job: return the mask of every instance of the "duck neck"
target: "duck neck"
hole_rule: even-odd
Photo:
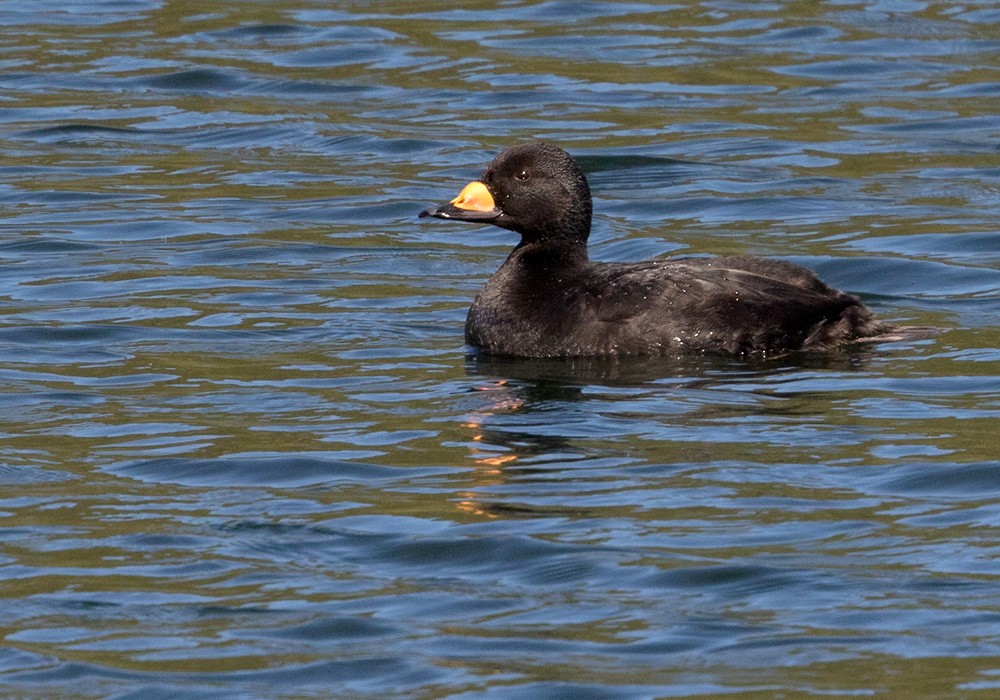
[[[561,239],[554,242],[537,240],[531,241],[522,239],[512,252],[509,260],[518,264],[532,274],[545,275],[554,271],[571,271],[588,266],[588,258],[586,242],[580,242]]]

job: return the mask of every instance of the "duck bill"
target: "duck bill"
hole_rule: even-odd
[[[473,181],[463,188],[457,197],[445,204],[421,212],[419,216],[424,217],[429,216],[444,219],[485,222],[493,221],[503,213],[495,202],[491,194],[484,183],[477,181]]]

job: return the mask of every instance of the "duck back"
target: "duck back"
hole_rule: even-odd
[[[644,262],[540,266],[516,250],[474,301],[466,323],[466,342],[488,354],[547,357],[614,355],[661,355],[695,351],[732,354],[767,354],[828,348],[887,332],[891,327],[878,321],[855,296],[830,288],[807,269],[790,263],[744,256],[658,260]]]

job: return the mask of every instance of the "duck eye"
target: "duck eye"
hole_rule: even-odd
[[[517,180],[524,181],[528,180],[530,177],[530,173],[526,170],[522,170],[516,174],[515,177]]]

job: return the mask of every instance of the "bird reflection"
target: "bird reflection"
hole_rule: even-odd
[[[628,402],[628,390],[636,389],[663,394],[666,402],[675,394],[679,402],[692,392],[715,389],[743,381],[769,383],[775,376],[808,370],[850,372],[864,370],[878,351],[861,347],[853,352],[805,353],[774,359],[744,359],[706,355],[671,358],[617,358],[611,357],[548,359],[527,359],[474,355],[467,358],[466,373],[479,380],[474,389],[482,395],[474,410],[466,415],[460,426],[468,437],[469,459],[477,467],[476,490],[460,494],[460,509],[485,517],[512,517],[510,504],[492,504],[483,498],[483,490],[501,484],[511,474],[530,475],[533,469],[542,479],[547,471],[545,462],[557,457],[564,466],[567,459],[592,457],[579,442],[588,437],[581,422],[566,422],[572,417],[567,409],[574,403],[595,399],[607,400],[608,390],[616,394],[613,400]],[[741,410],[742,404],[699,403],[692,408],[701,420]],[[748,409],[781,412],[788,402],[774,402]],[[525,507],[532,514],[538,509]],[[691,420],[689,412],[682,420]]]

